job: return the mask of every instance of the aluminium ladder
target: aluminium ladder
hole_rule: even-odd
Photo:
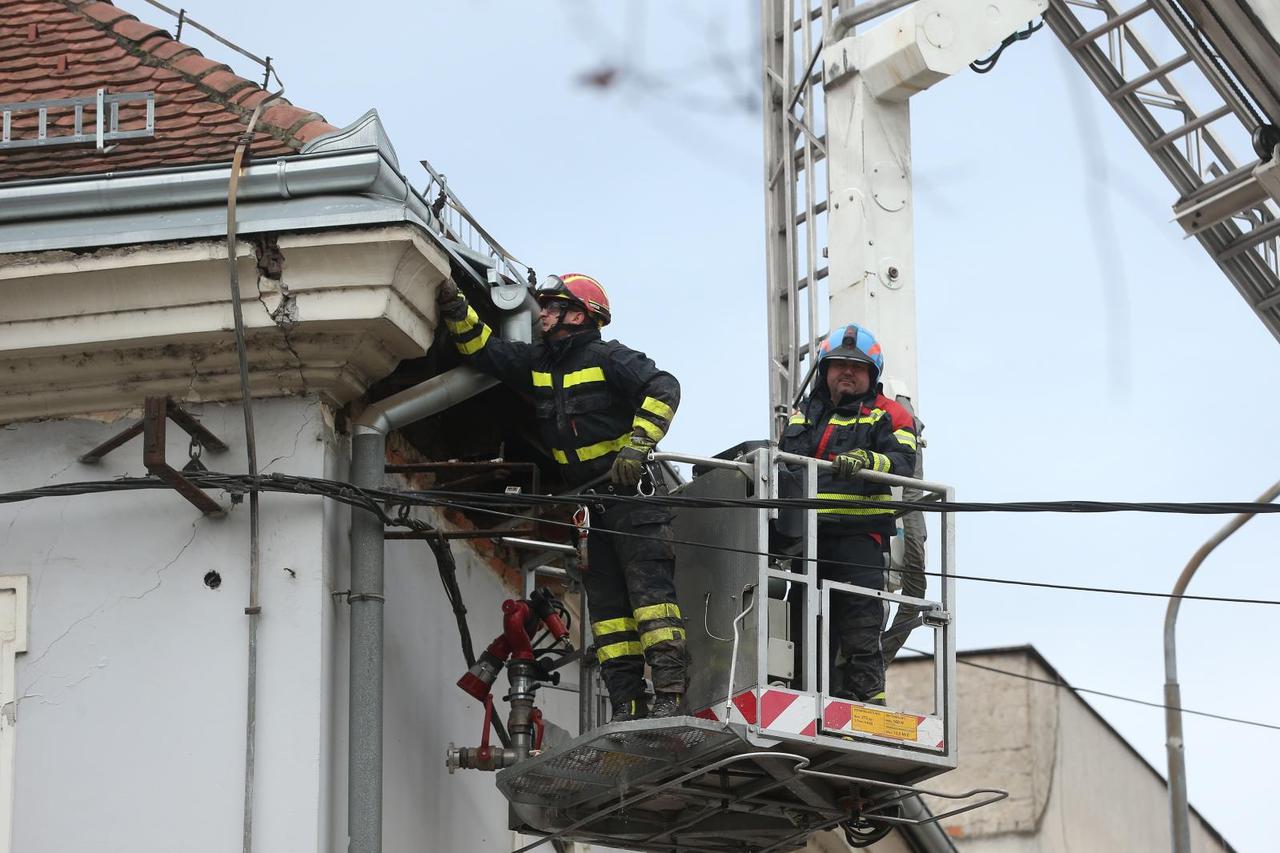
[[[1265,122],[1253,101],[1218,59],[1193,20],[1173,0],[1146,0],[1122,11],[1107,0],[1051,0],[1044,19],[1176,189],[1178,196],[1173,208],[1176,219],[1189,235],[1195,236],[1271,333],[1280,340],[1280,208],[1254,175],[1261,162],[1250,149],[1249,140]],[[1235,153],[1243,149],[1249,153],[1243,160]]]

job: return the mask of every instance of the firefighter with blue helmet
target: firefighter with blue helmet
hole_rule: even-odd
[[[616,341],[603,341],[599,330],[612,319],[608,296],[599,281],[577,272],[547,277],[535,291],[543,340],[527,343],[499,338],[481,319],[452,282],[445,282],[438,294],[440,310],[458,351],[473,365],[532,399],[540,434],[569,486],[581,487],[607,477],[615,494],[634,495],[647,473],[648,455],[667,431],[680,401],[680,383],[643,354]],[[640,501],[618,501],[590,514],[590,563],[584,575],[596,651],[615,721],[680,715],[689,678],[684,623],[676,598],[670,510]],[[645,702],[644,667],[649,664],[655,696],[651,710]]]
[[[819,509],[818,554],[820,578],[880,590],[885,589],[888,547],[895,530],[895,510],[874,503],[893,499],[890,487],[859,477],[862,470],[913,476],[918,445],[914,418],[906,408],[881,394],[878,383],[884,367],[881,347],[870,330],[853,324],[835,327],[818,348],[816,376],[812,392],[789,417],[780,442],[781,450],[832,462],[832,468],[819,471],[817,497],[827,502]],[[886,609],[878,598],[839,592],[831,596],[831,648],[827,650],[830,673],[829,692],[836,697],[884,705],[884,658],[880,643]],[[837,653],[843,653],[844,663],[836,668]]]

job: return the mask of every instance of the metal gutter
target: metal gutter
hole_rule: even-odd
[[[348,819],[349,853],[378,853],[381,849],[383,750],[383,661],[385,588],[384,565],[384,528],[380,519],[368,512],[355,512],[351,525],[350,652]],[[374,404],[364,411],[353,427],[351,481],[356,488],[380,488],[384,480],[387,435],[393,430],[438,413],[497,384],[496,380],[464,364]],[[504,316],[500,335],[511,340],[530,341],[538,306],[527,293],[514,312]]]
[[[225,232],[225,202],[231,171],[226,164],[0,184],[0,253],[105,246],[209,237]],[[255,162],[242,173],[239,195],[241,210],[239,233],[401,222],[415,223],[439,238],[439,229],[427,203],[397,170],[387,153],[373,146],[358,149],[299,155]]]
[[[23,221],[208,204],[215,204],[224,208],[232,169],[231,163],[208,166],[194,166],[16,182],[0,185],[0,222]],[[318,194],[367,193],[404,196],[403,183],[390,166],[375,147],[311,155],[300,155],[253,161],[241,174],[237,200],[248,201],[266,198],[287,198]]]

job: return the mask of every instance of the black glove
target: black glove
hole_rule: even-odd
[[[641,434],[632,434],[628,445],[621,448],[616,455],[609,473],[610,481],[616,485],[634,487],[639,483],[645,469],[649,454],[655,445],[651,439]]]
[[[873,468],[872,462],[866,450],[856,449],[837,456],[833,460],[834,472],[835,476],[850,479],[854,478],[857,473],[865,468]]]
[[[467,301],[455,283],[450,279],[446,279],[440,286],[436,295],[436,300],[442,315],[454,320],[459,320],[466,317]]]

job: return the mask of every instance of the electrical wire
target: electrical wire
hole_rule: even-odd
[[[248,472],[255,480],[259,474],[251,390],[249,381],[247,348],[240,290],[237,248],[237,201],[239,182],[252,141],[254,129],[265,107],[283,96],[283,88],[263,99],[254,109],[243,132],[238,136],[232,160],[226,204],[228,276],[245,435]],[[247,659],[246,743],[242,841],[244,853],[252,852],[253,807],[256,766],[256,717],[258,638],[258,624],[261,608],[259,594],[261,561],[259,491],[252,487],[249,491],[250,517],[249,558],[249,601],[245,611],[248,620]]]
[[[458,499],[474,502],[478,500],[508,505],[521,504],[529,506],[552,505],[576,506],[585,503],[641,503],[669,508],[725,508],[820,509],[841,507],[892,509],[902,513],[917,511],[937,513],[1055,513],[1088,514],[1131,512],[1158,514],[1212,515],[1245,513],[1280,514],[1280,504],[1262,504],[1255,502],[1138,502],[1069,500],[1053,501],[968,502],[936,500],[910,501],[803,498],[704,498],[679,495],[659,495],[645,496],[604,494],[514,495],[433,490],[418,491],[386,491],[379,493],[405,497],[424,496],[433,499]]]
[[[1043,20],[1037,25],[1029,22],[1026,30],[1017,30],[1003,40],[998,48],[989,56],[970,63],[970,68],[977,73],[984,74],[993,70],[1004,50],[1016,42],[1025,40],[1044,26]]]
[[[934,500],[917,502],[882,500],[871,501],[794,498],[701,498],[678,495],[634,496],[590,493],[582,494],[543,495],[433,490],[362,489],[345,482],[275,473],[252,477],[247,475],[206,471],[183,474],[193,484],[238,495],[256,488],[267,491],[317,495],[343,501],[375,512],[388,519],[380,504],[445,505],[455,501],[464,502],[476,510],[490,511],[483,504],[538,506],[557,505],[572,507],[587,503],[635,502],[670,508],[822,509],[836,507],[873,507],[907,512],[956,513],[1038,513],[1099,514],[1124,512],[1195,515],[1280,514],[1280,505],[1241,501],[1194,502],[1052,501],[967,502]],[[168,485],[155,477],[124,477],[112,480],[54,484],[0,494],[0,504],[43,498],[127,490],[170,489]]]
[[[1100,696],[1162,710],[1177,710],[1182,713],[1271,730],[1280,731],[1280,725],[1251,720],[1184,708],[1173,709],[1168,705],[1102,691],[1072,686],[1065,681],[1041,678],[970,661],[958,656],[957,663],[979,669],[1046,685],[1065,688],[1074,692]],[[919,649],[903,646],[908,651],[932,658],[932,653]]]
[[[1057,590],[1167,599],[1173,598],[1211,602],[1279,606],[1280,600],[1186,594],[1177,595],[1163,592],[1052,583],[929,571],[920,572],[928,576],[961,580]],[[672,539],[639,533],[610,530],[608,535],[642,539],[659,539],[675,544],[787,561],[823,562],[830,565],[858,568],[883,568],[853,561],[826,560],[789,554],[743,548],[676,538]],[[497,515],[513,519],[535,521],[546,525],[577,529],[574,524],[453,501],[441,501],[442,505]],[[1280,507],[1280,505],[1269,504],[1265,506]]]
[[[342,482],[274,473],[255,478],[212,472],[188,473],[186,477],[198,487],[224,490],[234,495],[254,490],[321,496],[372,512],[389,526],[405,526],[383,509],[384,504],[451,507],[575,530],[575,524],[496,508],[488,503],[536,505],[576,505],[580,503],[640,501],[659,506],[684,506],[694,508],[818,508],[847,502],[800,499],[707,499],[672,496],[637,498],[607,495],[547,496],[363,489]],[[1216,503],[1177,503],[1057,502],[1013,503],[903,502],[876,501],[875,506],[891,506],[909,510],[949,512],[1149,512],[1199,514],[1253,513],[1268,514],[1280,512],[1280,505],[1242,502]],[[925,571],[924,575],[987,583],[1078,592],[1241,604],[1280,606],[1280,600],[1170,593]],[[46,497],[128,490],[171,488],[157,478],[148,477],[54,485],[0,494],[0,504]],[[690,540],[667,540],[677,544],[774,559],[816,562],[818,558],[740,548]],[[611,531],[609,535],[642,539],[656,538],[635,532]],[[834,565],[861,566],[854,562],[822,561]]]

